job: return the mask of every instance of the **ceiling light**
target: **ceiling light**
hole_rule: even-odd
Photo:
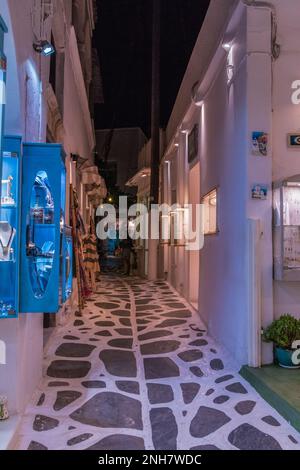
[[[33,47],[36,52],[41,54],[45,56],[49,56],[55,53],[55,49],[54,47],[49,41],[45,40],[41,40],[33,44]]]

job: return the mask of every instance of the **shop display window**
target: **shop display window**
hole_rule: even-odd
[[[64,226],[65,204],[65,176],[64,155],[61,145],[55,144],[36,144],[25,143],[23,147],[22,196],[21,262],[21,271],[20,308],[23,313],[33,313],[37,312],[54,313],[59,310],[61,250],[61,234]]]
[[[204,234],[207,235],[216,234],[218,231],[217,215],[218,203],[218,192],[217,187],[210,192],[202,198],[202,203],[204,206]]]
[[[276,280],[289,281],[295,281],[300,280],[300,174],[287,180],[280,181],[274,185],[273,198],[273,239],[274,261],[274,277]]]
[[[66,302],[72,293],[73,275],[73,247],[72,232],[71,227],[65,226],[63,231],[62,248],[62,303]]]
[[[19,255],[19,199],[20,173],[19,169],[20,163],[21,141],[21,137],[5,137],[3,141],[2,169],[1,190],[0,229],[0,277],[1,281],[0,288],[0,318],[15,318],[18,314],[18,303]]]

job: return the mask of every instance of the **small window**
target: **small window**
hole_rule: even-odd
[[[217,216],[218,196],[218,192],[217,187],[210,192],[202,198],[202,203],[204,206],[204,235],[216,234],[218,231]]]

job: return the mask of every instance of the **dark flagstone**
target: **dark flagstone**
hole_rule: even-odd
[[[82,384],[85,388],[93,388],[91,389],[98,388],[106,388],[106,383],[102,381],[95,380],[91,380],[89,381],[83,381]]]
[[[75,336],[69,335],[67,335],[63,337],[64,339],[69,340],[79,340],[80,338]]]
[[[135,355],[131,352],[111,349],[107,349],[100,352],[99,357],[103,362],[107,371],[112,375],[116,376],[125,377],[136,377],[137,373],[137,369]]]
[[[196,366],[192,366],[191,368],[190,366],[190,371],[197,377],[203,377],[204,374],[200,368],[201,367]]]
[[[114,326],[115,324],[114,322],[110,321],[99,321],[94,323],[96,324],[94,325],[101,327]]]
[[[93,437],[93,434],[87,433],[86,433],[75,437],[67,441],[67,445],[70,446],[72,446],[78,444],[87,440],[92,437]]]
[[[149,324],[150,322],[150,320],[138,319],[137,320],[137,324],[141,325],[145,324]]]
[[[174,395],[172,387],[169,385],[161,384],[149,383],[147,384],[148,392],[148,397],[151,404],[159,404],[166,403],[170,402],[174,400]]]
[[[192,402],[197,395],[200,389],[200,385],[196,383],[183,383],[181,384],[180,384],[182,391],[183,399],[185,404],[188,404]]]
[[[50,387],[59,387],[71,385],[68,383],[70,382],[51,381],[53,382],[49,382],[48,385]]]
[[[153,301],[153,299],[151,298],[142,298],[144,299],[140,299],[135,301],[136,305],[141,305],[150,304],[148,303]]]
[[[169,306],[167,307],[176,308],[185,308],[185,305],[183,303],[179,302],[167,302],[165,305]]]
[[[47,371],[47,375],[51,377],[62,378],[81,378],[86,376],[90,370],[91,366],[91,363],[87,361],[58,360],[57,360],[51,363]]]
[[[132,338],[121,338],[119,339],[113,339],[108,342],[108,344],[109,346],[121,348],[126,349],[132,349],[132,346],[133,342]]]
[[[146,329],[148,327],[146,326],[138,326],[137,329],[138,332],[140,332]]]
[[[95,335],[100,336],[106,337],[110,337],[112,336],[111,332],[107,330],[102,330],[104,331],[101,331],[94,333]]]
[[[58,391],[56,400],[53,406],[54,411],[59,411],[67,406],[72,403],[80,397],[81,397],[82,393],[77,391],[69,390],[65,390],[67,391]]]
[[[136,307],[136,311],[138,312],[149,311],[147,310],[152,311],[155,309],[159,308],[159,306],[158,305],[154,305],[150,304],[152,305],[137,305]]]
[[[123,336],[132,336],[133,334],[133,333],[132,329],[128,328],[116,328],[115,331],[119,334]]]
[[[199,347],[208,345],[208,342],[204,339],[198,339],[189,343],[190,346],[197,346]]]
[[[177,318],[188,318],[192,316],[191,312],[188,310],[184,310],[180,311],[174,311],[165,313],[161,315],[162,317]]]
[[[240,450],[282,450],[280,445],[274,438],[269,435],[262,432],[253,426],[247,423],[244,423],[230,433],[228,439],[231,444],[236,447]]]
[[[244,386],[240,383],[238,382],[227,386],[226,389],[227,390],[231,392],[236,393],[246,394],[248,393]]]
[[[216,404],[222,404],[226,402],[230,399],[230,397],[225,395],[222,395],[217,397],[212,401]]]
[[[207,391],[205,395],[208,396],[209,396],[215,392],[216,391],[212,388],[211,388],[208,390]]]
[[[213,359],[212,361],[211,359],[210,365],[212,369],[217,371],[218,370],[222,370],[224,369],[224,365],[221,359]]]
[[[240,415],[246,415],[252,412],[256,404],[256,402],[249,400],[244,400],[246,401],[242,401],[236,404],[235,409]]]
[[[107,309],[111,310],[119,307],[119,305],[115,303],[105,302],[99,302],[95,303],[95,306],[102,309]]]
[[[138,337],[139,340],[142,341],[153,339],[166,336],[172,335],[172,332],[171,332],[167,330],[161,330],[159,331],[151,331],[151,332],[140,335]]]
[[[298,444],[298,441],[291,435],[288,436],[288,437],[292,443],[297,444]]]
[[[90,338],[89,341],[93,342],[97,342],[101,340],[97,338]]]
[[[159,324],[154,327],[156,328],[169,327],[178,325],[182,325],[182,324],[186,323],[186,320],[168,319],[166,320],[165,320]]]
[[[28,448],[29,451],[44,451],[48,450],[48,448],[40,443],[35,441],[31,441]]]
[[[141,346],[141,353],[144,355],[160,354],[172,352],[178,349],[180,345],[180,341],[170,340],[161,340],[156,342],[146,343],[142,345]]]
[[[140,390],[139,383],[134,381],[116,381],[116,385],[119,390],[122,391],[132,394],[137,394],[137,396],[140,392]]]
[[[189,335],[179,335],[179,338],[188,338],[191,336]]]
[[[116,316],[125,317],[129,317],[130,315],[130,310],[114,310],[116,311],[112,311],[111,314]]]
[[[150,410],[150,418],[152,430],[152,438],[155,450],[177,450],[177,445],[178,427],[173,413],[171,409],[167,408],[155,408]]]
[[[215,380],[215,383],[222,383],[222,382],[230,380],[231,379],[235,377],[232,375],[226,375],[221,377],[220,377]]]
[[[84,325],[84,321],[80,320],[75,320],[74,323],[75,328],[77,326],[79,326]]]
[[[102,392],[97,394],[89,400],[81,407],[70,415],[71,418],[83,424],[104,428],[126,428],[142,430],[143,429],[141,409],[141,403],[137,400],[115,392]]]
[[[126,326],[130,327],[132,326],[131,324],[131,320],[127,318],[120,318],[119,320],[120,324],[124,325],[122,326]]]
[[[74,357],[72,358],[81,357],[88,357],[95,348],[95,346],[87,344],[77,343],[62,343],[57,349],[55,353],[56,356],[67,357]]]
[[[145,450],[144,440],[141,438],[133,436],[129,436],[122,434],[118,435],[113,435],[106,437],[100,441],[85,450],[104,451],[113,451],[134,450]]]
[[[210,351],[215,354],[218,352],[213,348],[211,348]]]
[[[178,357],[185,362],[192,362],[198,360],[200,360],[203,356],[203,355],[202,351],[198,350],[187,350],[189,351],[185,351],[178,354]]]
[[[198,438],[202,438],[214,432],[232,420],[227,415],[218,409],[201,406],[192,421],[190,427],[190,432],[193,437]]]
[[[204,445],[196,446],[189,449],[192,450],[199,451],[204,450],[209,450],[207,451],[214,450],[220,450],[219,448],[213,445],[212,445],[206,444],[208,445]]]
[[[45,400],[45,393],[43,393],[41,394],[36,406],[42,406]]]
[[[144,359],[145,376],[147,380],[163,378],[174,377],[178,377],[180,374],[179,369],[176,363],[167,357],[163,357],[159,358],[148,358]]]
[[[263,421],[271,426],[277,427],[280,426],[280,423],[273,417],[269,415],[264,417],[263,416],[262,421]]]
[[[95,320],[93,319],[99,318],[102,316],[100,315],[95,315],[91,317],[90,316],[90,320]]]
[[[56,428],[59,424],[59,420],[46,416],[40,415],[36,415],[33,425],[33,430],[38,432],[42,432],[50,430]]]

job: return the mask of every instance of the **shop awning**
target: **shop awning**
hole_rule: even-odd
[[[107,190],[105,181],[103,177],[99,173],[98,167],[94,165],[90,165],[88,161],[80,168],[81,175],[81,179],[82,183],[85,187],[85,190],[88,196],[89,202],[94,208],[101,204],[102,200],[106,198],[107,194]]]

